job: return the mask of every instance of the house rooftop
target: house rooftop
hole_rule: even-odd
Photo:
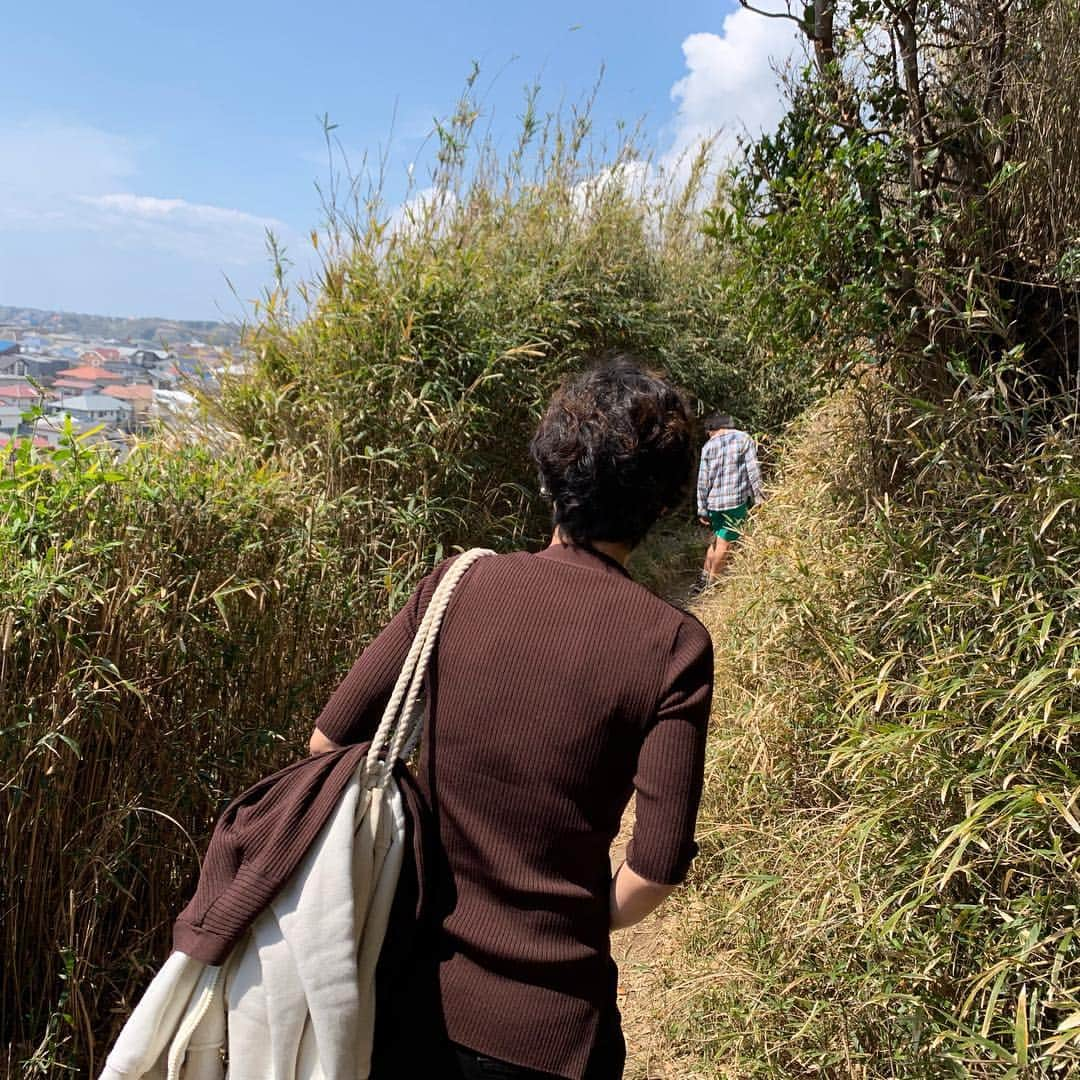
[[[29,440],[35,448],[49,448],[50,444],[48,440],[39,436],[15,436],[13,439],[11,436],[0,434],[0,448],[5,447],[13,442],[17,445]]]
[[[62,377],[95,381],[115,379],[115,373],[106,369],[87,365],[61,370],[58,375]]]
[[[98,394],[86,394],[64,400],[55,406],[60,412],[71,410],[87,412],[95,412],[112,411],[131,408],[129,403],[110,396]]]
[[[132,385],[111,385],[103,388],[103,394],[123,400],[138,401],[152,401],[154,396],[154,389],[148,384],[134,384]]]
[[[44,390],[39,390],[27,383],[8,383],[0,382],[0,399],[13,400],[28,400],[46,396],[48,392]]]
[[[67,389],[92,390],[96,388],[98,384],[96,381],[91,381],[80,379],[58,378],[54,380],[53,386]]]

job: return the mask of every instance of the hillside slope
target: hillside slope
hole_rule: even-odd
[[[644,973],[650,1023],[641,1020],[641,971],[628,973],[637,1030],[651,1030],[629,1077],[1070,1076],[1080,1062],[1076,927],[1080,849],[1078,762],[1080,659],[1076,440],[1067,423],[1021,439],[1007,412],[992,416],[975,405],[921,412],[873,380],[827,401],[798,424],[772,497],[759,511],[731,575],[699,608],[716,642],[717,678],[711,749],[694,880],[654,932],[671,945],[650,955]]]

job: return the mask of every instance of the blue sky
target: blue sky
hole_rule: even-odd
[[[4,16],[3,92],[0,96],[0,303],[113,314],[232,319],[242,312],[224,280],[227,274],[243,300],[255,296],[268,277],[262,234],[271,225],[295,250],[320,219],[315,182],[327,174],[319,117],[328,113],[352,159],[389,149],[388,199],[404,198],[407,165],[419,156],[433,119],[451,110],[474,59],[482,65],[479,86],[495,137],[514,132],[525,84],[541,80],[547,105],[579,99],[606,68],[594,118],[600,130],[644,117],[646,136],[659,155],[679,151],[715,128],[733,133],[774,122],[782,108],[771,65],[792,54],[791,25],[738,10],[733,0],[666,4],[603,0],[533,4],[432,2],[287,4],[274,0],[177,4],[59,1],[44,6],[13,2]]]

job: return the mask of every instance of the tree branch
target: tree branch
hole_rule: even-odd
[[[794,22],[805,30],[805,25],[803,19],[788,12],[784,13],[780,12],[770,12],[755,7],[746,0],[739,0],[740,6],[751,12],[768,18],[789,20]]]

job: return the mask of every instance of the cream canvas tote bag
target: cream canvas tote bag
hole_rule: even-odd
[[[392,774],[394,761],[408,759],[421,737],[425,708],[423,682],[448,604],[458,583],[476,560],[494,552],[474,548],[458,557],[445,573],[428,605],[364,762],[351,779],[328,821],[291,878],[257,919],[223,965],[213,967],[177,951],[171,955],[137,1004],[108,1056],[101,1080],[256,1080],[365,1080],[369,1076],[375,1021],[375,973],[405,852],[406,822],[402,794]]]

